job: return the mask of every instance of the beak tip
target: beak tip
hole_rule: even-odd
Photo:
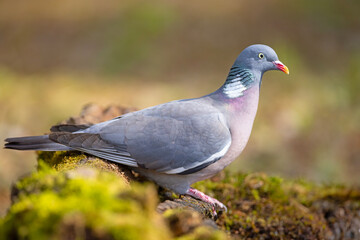
[[[289,71],[288,67],[283,64],[282,62],[278,61],[274,61],[273,63],[276,67],[277,69],[287,74],[288,75],[289,75]]]

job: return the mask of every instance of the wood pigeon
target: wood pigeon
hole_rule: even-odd
[[[163,187],[170,189],[179,194],[186,194],[211,204],[214,212],[218,208],[227,211],[226,206],[217,200],[189,186],[196,182],[213,176],[223,169],[239,156],[248,141],[258,106],[259,92],[263,74],[270,70],[279,70],[289,74],[288,68],[280,62],[277,55],[273,49],[265,45],[256,44],[245,48],[236,59],[223,85],[213,93],[197,98],[173,101],[122,115],[111,120],[89,126],[79,125],[60,125],[52,127],[50,135],[10,138],[6,139],[5,148],[20,150],[31,150],[52,151],[75,150],[83,152],[114,162],[126,165]]]

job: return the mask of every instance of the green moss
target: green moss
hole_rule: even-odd
[[[224,175],[220,181],[216,182],[208,180],[194,184],[194,187],[211,195],[215,197],[217,196],[223,198],[222,196],[229,199],[233,197],[232,194],[236,193],[236,196],[245,199],[259,200],[261,198],[266,198],[275,199],[278,201],[287,201],[288,199],[282,187],[283,180],[278,177],[269,177],[262,173],[246,174],[232,174],[226,171]]]
[[[119,165],[102,159],[87,155],[83,153],[76,151],[64,151],[50,152],[46,152],[38,151],[38,160],[39,166],[41,169],[41,162],[45,163],[55,170],[60,171],[64,171],[76,169],[76,168],[85,166],[101,170],[103,171],[115,173],[117,175],[123,177],[127,182],[129,179],[129,174],[126,175],[127,171],[126,171]]]
[[[182,209],[170,209],[165,211],[163,215],[169,226],[171,231],[175,237],[175,239],[184,240],[206,239],[215,240],[219,240],[230,239],[225,232],[204,223],[202,215],[197,212],[192,210]]]
[[[217,181],[207,180],[196,184],[196,187],[218,199],[227,205],[229,209],[228,213],[224,215],[218,220],[218,224],[225,230],[229,231],[235,236],[240,236],[241,238],[262,239],[324,239],[328,234],[329,230],[326,221],[316,212],[308,208],[315,196],[315,186],[299,181],[285,181],[278,177],[269,177],[262,173],[246,174],[232,174],[227,172]],[[309,204],[305,207],[302,202]]]
[[[181,196],[181,201],[177,202],[181,209],[167,210],[162,217],[155,213],[159,193],[163,200],[179,198],[163,190],[157,194],[152,185],[146,183],[128,184],[127,179],[123,177],[124,170],[115,164],[77,152],[39,152],[38,171],[16,183],[13,192],[13,204],[5,218],[0,220],[0,239],[16,238],[25,239],[87,239],[171,239],[169,232],[177,239],[226,239],[228,234],[236,238],[248,239],[341,239],[342,235],[360,237],[359,229],[360,189],[337,185],[319,185],[303,180],[284,180],[278,177],[269,177],[262,173],[245,174],[224,172],[212,179],[194,184],[194,187],[223,202],[228,207],[229,212],[220,216],[216,223],[222,230],[217,230],[204,223],[203,218],[212,217],[211,207],[207,204],[187,196]]]
[[[38,152],[38,162],[44,162],[56,170],[60,171],[71,170],[76,168],[80,165],[84,166],[85,165],[91,166],[92,165],[97,165],[101,166],[101,162],[103,162],[103,161],[97,158],[93,158],[92,161],[87,161],[87,157],[85,154],[75,151],[59,151],[57,152]]]
[[[3,239],[89,239],[169,239],[169,232],[160,215],[155,212],[157,201],[156,191],[152,185],[140,185],[136,184],[129,187],[125,181],[112,174],[87,168],[81,168],[73,171],[58,173],[53,170],[42,166],[42,170],[33,174],[16,184],[18,192],[17,198],[0,226]]]
[[[360,210],[360,189],[335,184],[321,185],[303,180],[284,180],[278,177],[269,177],[262,173],[246,174],[239,174],[226,172],[212,179],[197,183],[196,187],[225,203],[229,209],[228,214],[222,216],[217,223],[225,230],[231,232],[233,236],[242,238],[261,239],[341,239],[345,236],[349,236],[353,239],[358,239],[360,235],[358,231],[360,218],[357,214]]]
[[[192,232],[183,236],[175,239],[180,240],[205,240],[203,239],[210,240],[221,240],[230,239],[230,236],[226,236],[228,235],[224,232],[219,230],[216,230],[208,226],[202,226],[197,228]]]

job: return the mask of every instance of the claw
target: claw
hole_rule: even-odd
[[[215,199],[215,206],[216,206],[220,209],[224,211],[226,214],[227,212],[228,211],[226,206],[222,203],[216,199],[213,198],[214,201]]]
[[[216,209],[219,209],[223,211],[227,212],[227,207],[222,203],[216,199],[209,196],[196,189],[192,188],[189,188],[189,190],[187,190],[186,194],[191,196],[195,198],[205,202],[211,204],[213,212],[214,217],[217,217],[217,214]]]

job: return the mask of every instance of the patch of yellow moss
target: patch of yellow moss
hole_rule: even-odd
[[[161,216],[155,212],[158,197],[154,187],[149,184],[142,185],[136,184],[129,187],[127,183],[120,178],[112,174],[88,168],[81,168],[66,172],[57,172],[52,169],[41,166],[41,170],[22,180],[16,184],[17,196],[12,206],[0,225],[0,239],[122,239],[170,239],[169,231]]]
[[[219,230],[215,230],[212,228],[208,226],[201,226],[197,228],[192,232],[190,233],[177,238],[175,239],[180,240],[205,240],[203,239],[210,240],[223,240],[230,239],[230,235],[229,237],[225,232]]]
[[[58,171],[66,171],[75,169],[79,167],[83,167],[84,166],[89,167],[103,171],[115,173],[117,175],[123,177],[127,181],[129,180],[129,176],[125,174],[128,173],[123,169],[119,165],[102,159],[87,155],[83,153],[76,151],[60,151],[54,152],[38,151],[38,162],[43,162],[47,164],[52,168]]]

